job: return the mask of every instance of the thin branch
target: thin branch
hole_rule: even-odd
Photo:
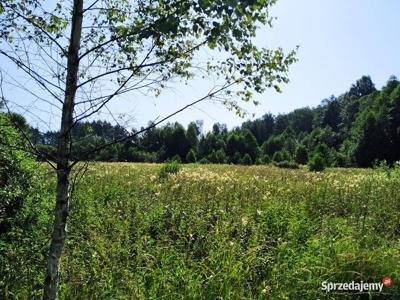
[[[79,60],[86,56],[92,52],[96,51],[109,44],[117,41],[121,39],[127,38],[141,33],[147,30],[152,30],[151,25],[153,25],[154,24],[150,24],[150,26],[142,29],[143,30],[131,32],[128,34],[113,37],[106,41],[102,43],[101,43],[94,47],[88,50],[80,56]],[[157,21],[165,20],[177,13],[179,10],[179,4],[181,3],[176,3],[175,6],[177,9],[162,18],[161,18]]]
[[[85,12],[92,9],[100,0],[95,0],[94,2],[85,9],[83,9],[82,13],[86,13]]]
[[[56,39],[49,34],[45,29],[28,18],[20,13],[18,11],[11,7],[7,6],[9,8],[14,11],[17,15],[32,25],[37,28],[45,34],[51,41],[57,45],[65,56],[67,56],[67,52],[57,41],[57,39]]]
[[[61,99],[51,90],[47,87],[45,83],[49,84],[50,85],[63,91],[60,87],[52,83],[40,75],[35,71],[30,68],[20,60],[8,54],[4,51],[0,49],[0,54],[4,55],[20,68],[33,79],[41,86],[46,90],[57,100],[62,104],[63,103]]]
[[[45,160],[51,167],[55,169],[55,167],[51,161],[50,160],[50,159],[55,160],[55,158],[50,155],[50,154],[42,152],[35,147],[26,132],[15,122],[14,122],[11,117],[10,119],[14,126],[20,133],[22,136],[27,142],[30,148],[32,149],[33,153],[45,159]],[[3,79],[1,72],[0,74],[0,87],[1,97],[7,110],[8,115],[11,116],[11,112],[4,97],[4,93],[2,85]],[[26,151],[29,152],[31,151]]]
[[[148,68],[146,67],[151,67],[171,62],[179,58],[180,57],[174,57],[172,58],[158,61],[146,64],[143,64],[143,62],[139,65],[135,66],[125,67],[113,70],[108,71],[91,78],[84,82],[83,82],[76,87],[79,88],[85,85],[98,79],[106,76],[124,71],[128,71],[131,70],[136,71],[139,69]],[[194,51],[205,44],[207,43],[205,41],[181,53],[181,57],[190,53]],[[151,50],[150,51],[146,56],[146,57],[145,61],[147,59],[154,48],[154,44]]]
[[[152,79],[148,79],[148,77],[153,73],[154,67],[153,69],[148,71],[146,75],[141,78],[141,79],[131,86],[119,91],[115,96],[122,94],[141,88],[147,87],[151,85],[152,84],[161,82],[159,81],[161,80]],[[76,103],[78,105],[88,103],[93,103],[97,101],[102,101],[105,99],[109,98],[113,93],[110,94],[101,96],[91,99],[80,101]],[[80,115],[82,115],[94,107],[99,104],[93,104],[93,106],[91,107],[83,113]],[[146,81],[147,80],[151,82],[139,86],[142,82]]]
[[[22,83],[21,83],[15,78],[7,72],[2,68],[0,66],[0,72],[4,72],[10,80],[4,81],[5,83],[18,88],[33,96],[34,97],[39,100],[42,101],[52,107],[56,108],[57,110],[61,110],[61,108],[57,106],[57,105],[46,99],[36,94],[30,89]]]
[[[118,89],[105,100],[98,107],[88,114],[77,117],[72,126],[73,127],[74,127],[76,123],[85,118],[89,117],[94,114],[100,110],[120,92],[133,77],[138,69],[140,68],[140,64],[137,69],[133,70],[131,75],[122,83]],[[155,46],[154,44],[149,51],[144,59],[142,60],[141,65],[145,62],[153,50]]]

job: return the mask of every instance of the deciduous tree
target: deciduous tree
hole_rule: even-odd
[[[92,158],[97,152],[129,139],[153,127],[179,112],[202,101],[212,98],[221,102],[229,108],[240,112],[238,100],[251,101],[253,92],[261,92],[270,86],[279,91],[279,84],[288,81],[286,75],[289,65],[295,61],[295,53],[284,54],[282,49],[272,50],[257,47],[253,41],[258,25],[271,25],[269,10],[274,0],[249,0],[241,1],[167,0],[163,1],[93,0],[54,1],[36,0],[3,0],[0,4],[0,56],[10,65],[15,65],[17,74],[24,74],[25,80],[19,79],[12,73],[4,73],[6,79],[3,84],[14,84],[46,109],[56,111],[60,126],[55,153],[39,153],[55,169],[57,176],[57,190],[54,227],[48,260],[44,292],[44,299],[56,299],[59,281],[60,259],[66,238],[71,169],[80,161]],[[88,151],[77,153],[72,150],[78,142],[71,133],[76,124],[100,112],[110,111],[109,103],[126,92],[137,91],[158,95],[171,79],[191,80],[200,68],[207,74],[217,76],[219,80],[214,88],[198,99],[165,117],[153,122],[150,126],[111,141],[101,141]],[[220,53],[214,61],[208,57],[202,66],[192,63],[197,53],[204,47],[211,49],[211,54]],[[11,109],[19,101],[6,92],[1,96],[9,101]],[[30,151],[37,153],[41,151],[33,146]],[[30,79],[29,87],[25,85],[26,78]]]

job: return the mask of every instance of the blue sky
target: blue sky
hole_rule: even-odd
[[[289,72],[290,83],[284,86],[281,95],[271,90],[254,97],[262,103],[258,106],[242,105],[250,114],[254,113],[256,118],[268,112],[276,114],[290,111],[297,108],[307,106],[313,107],[329,96],[344,93],[361,75],[370,75],[377,88],[381,88],[392,74],[400,78],[400,1],[396,0],[278,0],[277,4],[271,8],[271,15],[277,17],[272,28],[260,28],[256,42],[260,46],[270,48],[282,47],[287,53],[299,44],[298,61]],[[187,85],[180,83],[174,83],[157,98],[140,94],[126,95],[109,106],[112,111],[117,113],[127,113],[129,121],[127,126],[136,128],[146,125],[148,121],[171,113],[188,103],[204,95],[213,86],[213,82],[197,80]],[[231,128],[245,121],[223,107],[214,103],[207,102],[183,112],[171,120],[180,122],[185,125],[194,120],[204,120],[204,130],[209,130],[214,122],[226,123]],[[47,122],[52,129],[58,128],[59,120],[53,117]],[[16,91],[10,90],[16,98],[25,98]],[[26,115],[32,125],[38,124]],[[104,114],[95,118],[110,118]],[[44,112],[43,119],[49,117]],[[3,62],[2,67],[8,67]]]
[[[258,45],[272,48],[280,46],[288,51],[299,45],[298,61],[291,69],[289,75],[291,82],[283,87],[283,93],[279,94],[269,91],[255,97],[263,103],[257,107],[246,105],[247,110],[259,117],[268,112],[276,113],[288,112],[296,108],[307,106],[316,106],[325,98],[343,93],[362,75],[370,75],[377,88],[381,88],[392,74],[400,77],[400,0],[279,0],[270,13],[277,17],[272,28],[260,28],[257,40]],[[207,85],[201,82],[195,82],[189,87],[175,86],[173,91],[167,91],[157,100],[143,98],[132,106],[136,116],[134,123],[142,124],[153,117],[161,116],[195,98],[207,89]],[[244,120],[216,104],[205,103],[197,108],[184,112],[174,119],[185,124],[192,120],[200,119],[204,120],[204,128],[209,130],[215,121],[226,123],[230,127],[241,124]]]

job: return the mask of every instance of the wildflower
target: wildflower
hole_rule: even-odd
[[[268,286],[266,286],[262,291],[263,294],[267,296],[269,295],[270,291],[270,287]]]

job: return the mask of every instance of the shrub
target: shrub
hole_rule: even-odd
[[[33,156],[15,148],[30,149],[23,138],[16,129],[11,126],[6,115],[0,113],[0,299],[35,299],[40,297],[43,280],[43,268],[48,249],[48,238],[51,233],[51,226],[53,218],[53,198],[51,194],[52,189],[49,185],[53,181],[46,177],[40,165],[35,161]]]
[[[272,157],[272,161],[276,162],[283,161],[282,154],[279,150],[278,152],[275,152]]]
[[[250,155],[247,153],[246,153],[241,160],[241,164],[246,165],[250,165],[252,164],[252,160]]]
[[[191,163],[195,163],[197,160],[196,155],[193,149],[191,149],[186,156],[186,162]]]
[[[157,162],[158,158],[157,157],[157,153],[153,153],[139,150],[133,147],[130,147],[128,151],[130,151],[128,153],[129,161],[138,162],[144,162],[148,163]],[[99,160],[103,160],[98,158],[102,155],[98,154],[96,159]]]
[[[175,174],[179,172],[181,168],[181,167],[180,163],[174,160],[172,161],[167,163],[163,165],[159,171],[159,178],[165,178],[170,174]]]
[[[274,162],[289,161],[291,160],[291,156],[289,152],[287,150],[283,150],[281,151],[275,152],[272,158],[272,159]]]
[[[269,155],[268,154],[264,154],[262,158],[263,163],[265,164],[269,164],[271,161],[271,159]]]
[[[216,151],[216,159],[217,161],[215,162],[223,164],[227,162],[227,157],[224,150],[222,149],[220,149]]]
[[[256,157],[255,164],[258,165],[262,165],[263,163],[263,159],[259,157],[257,159]]]
[[[11,125],[6,115],[0,113],[0,200],[0,234],[9,230],[15,215],[22,206],[24,201],[28,194],[32,186],[35,169],[35,162],[33,158],[25,152],[14,149],[24,147],[23,139]]]
[[[389,170],[390,168],[390,166],[386,160],[383,160],[375,159],[372,164],[372,166],[374,169],[378,169]]]
[[[181,157],[177,154],[173,156],[170,160],[170,161],[174,162],[174,161],[178,163],[181,163],[182,162]]]
[[[227,157],[223,149],[216,150],[218,151],[213,150],[211,154],[207,157],[210,162],[213,163],[219,164],[223,164],[227,162]]]
[[[318,153],[317,153],[313,155],[308,164],[309,168],[310,171],[314,171],[318,172],[319,171],[323,171],[326,167],[326,163],[324,158]]]
[[[297,169],[299,168],[299,164],[295,163],[297,162],[288,161],[284,160],[286,161],[278,162],[274,163],[274,165],[280,168]]]
[[[332,166],[335,160],[336,154],[335,156],[336,151],[332,148],[329,148],[325,143],[321,143],[323,144],[320,144],[315,148],[313,152],[313,156],[317,155],[316,154],[320,155],[323,159],[325,163],[325,166],[328,167]]]
[[[306,147],[303,145],[299,145],[296,150],[295,157],[295,161],[299,164],[307,164],[308,160],[308,153]]]
[[[263,143],[261,147],[264,153],[267,154],[271,155],[283,149],[284,145],[284,139],[282,135],[277,135],[279,136],[271,136],[268,140]]]
[[[229,162],[235,164],[236,164],[240,163],[242,158],[241,159],[241,155],[237,150],[231,158],[230,156]]]
[[[344,154],[339,152],[337,152],[335,162],[336,166],[341,167],[348,167],[350,164],[348,157]]]
[[[198,162],[201,164],[208,164],[211,162],[206,158],[205,157],[203,158]]]

